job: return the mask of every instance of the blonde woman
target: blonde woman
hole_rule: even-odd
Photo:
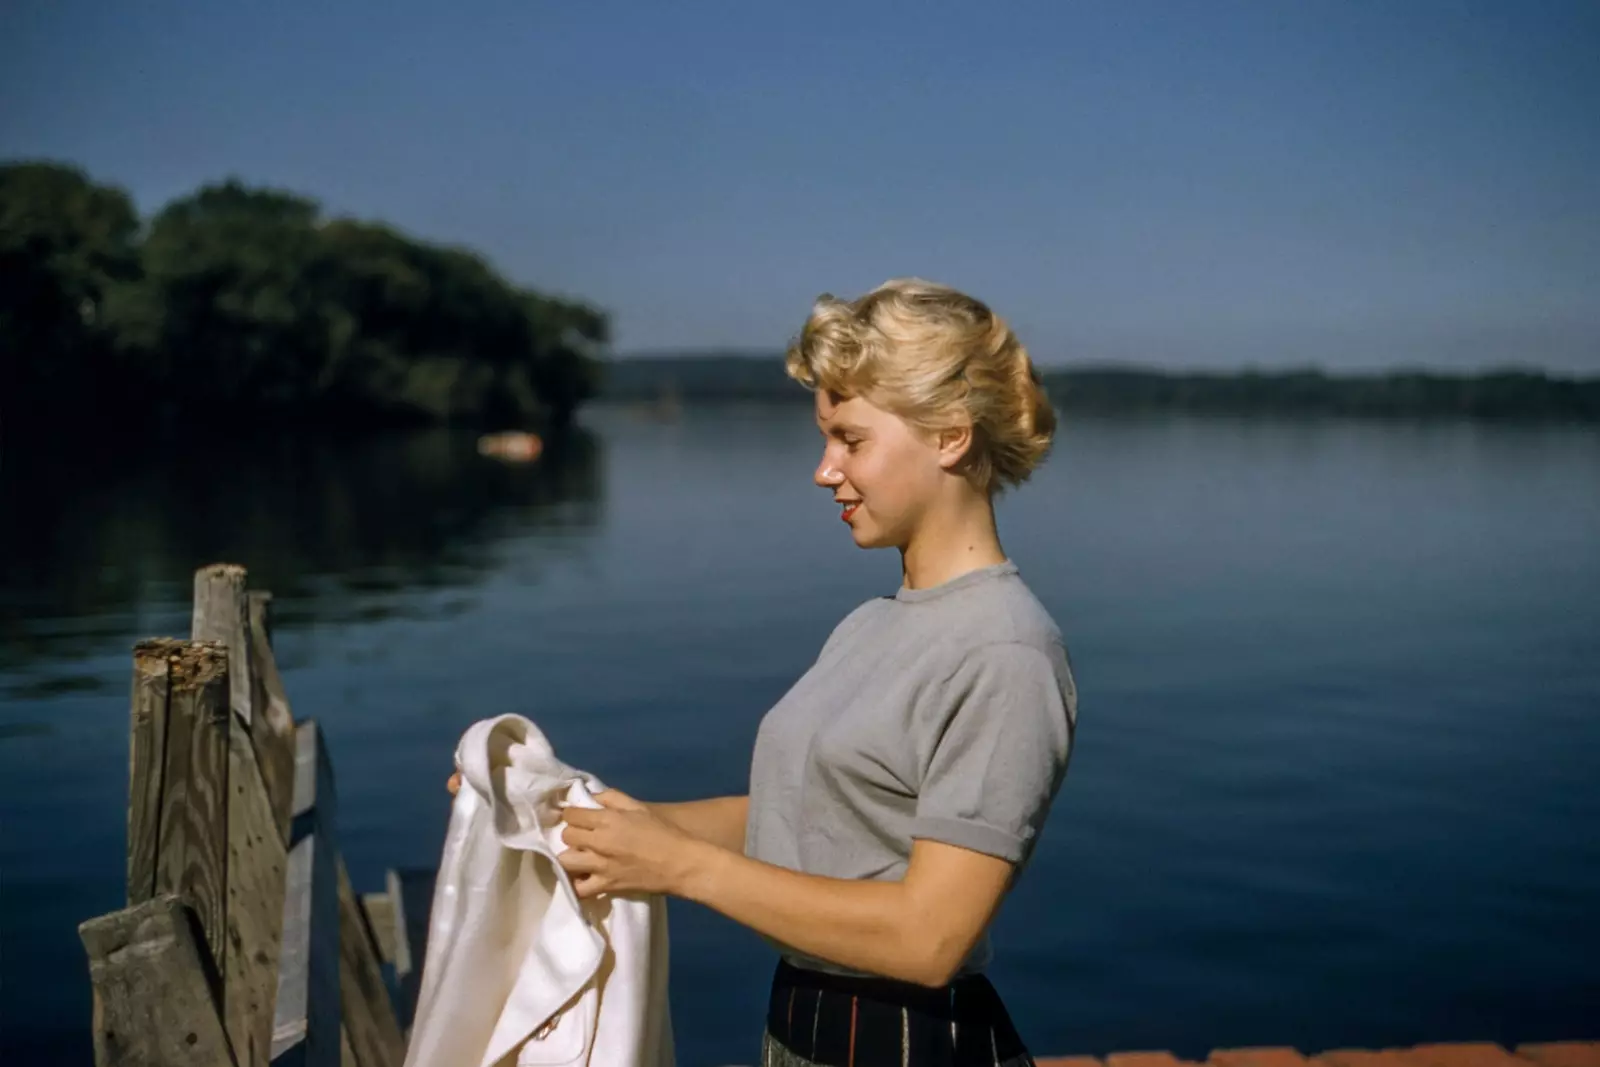
[[[848,302],[822,296],[786,357],[788,374],[811,389],[824,446],[814,482],[830,493],[857,546],[900,551],[903,581],[895,593],[868,600],[838,624],[813,665],[762,719],[753,755],[749,795],[673,804],[645,804],[613,789],[599,795],[604,811],[568,809],[562,857],[581,897],[614,892],[664,892],[700,902],[761,934],[780,951],[761,1048],[763,1067],[1033,1064],[984,968],[991,958],[987,927],[1035,846],[1068,764],[1076,716],[1076,693],[1061,633],[1000,546],[992,505],[998,492],[1024,482],[1049,449],[1056,421],[1027,353],[1004,321],[981,302],[947,287],[899,279]]]

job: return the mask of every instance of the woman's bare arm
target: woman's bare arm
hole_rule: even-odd
[[[935,987],[950,981],[998,909],[1014,867],[1007,861],[940,842],[918,839],[913,844],[909,867],[903,881],[866,881],[829,878],[801,873],[728,852],[705,850],[694,870],[686,876],[679,893],[806,954],[872,973]]]
[[[957,971],[998,908],[1015,867],[1007,860],[930,839],[913,839],[906,875],[899,881],[841,879],[808,874],[753,859],[682,830],[647,805],[613,789],[596,794],[601,809],[568,807],[563,835],[568,848],[557,856],[582,899],[612,892],[668,893],[695,901],[800,952],[864,971],[935,987],[942,985]],[[734,804],[719,806],[724,815]]]
[[[938,988],[950,980],[998,909],[1014,867],[1005,860],[932,840],[914,840],[906,876],[900,881],[850,880],[811,875],[747,858],[743,854],[748,796],[736,796],[686,802],[648,804],[628,799],[626,803],[690,839],[694,855],[681,845],[668,865],[680,874],[665,890],[703,904],[744,925],[807,954],[870,973]],[[566,817],[591,832],[599,819],[626,814],[573,809]],[[588,864],[574,865],[576,849],[563,854],[562,864],[580,872]],[[459,778],[451,777],[451,792],[459,787]]]
[[[661,819],[684,833],[732,852],[742,854],[744,850],[748,812],[748,795],[719,797],[695,801],[646,803],[645,807]]]

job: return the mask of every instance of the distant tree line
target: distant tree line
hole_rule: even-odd
[[[1560,377],[1533,371],[1509,370],[1470,374],[1400,371],[1371,374],[1329,375],[1312,369],[1277,372],[1177,373],[1142,368],[1043,368],[1044,388],[1065,414],[1115,414],[1149,412],[1377,416],[1450,416],[1488,418],[1600,420],[1600,377]],[[601,399],[633,402],[690,401],[805,401],[809,394],[785,375],[779,353],[678,353],[619,358],[606,363]]]
[[[1401,370],[1370,374],[1331,375],[1312,370],[1224,373],[1166,373],[1132,369],[1078,369],[1046,373],[1047,390],[1068,410],[1095,412],[1181,411],[1226,414],[1282,414],[1362,416],[1436,416],[1600,420],[1600,378],[1558,377],[1535,371],[1507,370],[1462,374]]]
[[[0,163],[0,421],[84,433],[87,419],[102,427],[150,424],[329,423],[343,426],[435,421],[559,428],[597,388],[600,350],[608,340],[608,318],[594,307],[516,287],[471,251],[420,242],[380,223],[324,218],[314,200],[230,181],[204,186],[143,220],[123,190],[95,182],[79,168],[47,162]]]

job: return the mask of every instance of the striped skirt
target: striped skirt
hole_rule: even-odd
[[[760,1064],[768,1067],[1035,1067],[994,986],[982,974],[962,976],[940,989],[890,979],[840,976],[795,967],[780,959],[773,981]]]

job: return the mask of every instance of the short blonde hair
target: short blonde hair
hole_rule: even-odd
[[[817,299],[801,332],[786,352],[787,374],[808,388],[844,397],[860,396],[928,434],[967,422],[972,427],[973,441],[962,468],[977,489],[993,493],[1023,483],[1050,451],[1057,418],[1030,357],[1005,321],[982,302],[948,287],[917,279],[893,279],[850,302],[825,293]]]

